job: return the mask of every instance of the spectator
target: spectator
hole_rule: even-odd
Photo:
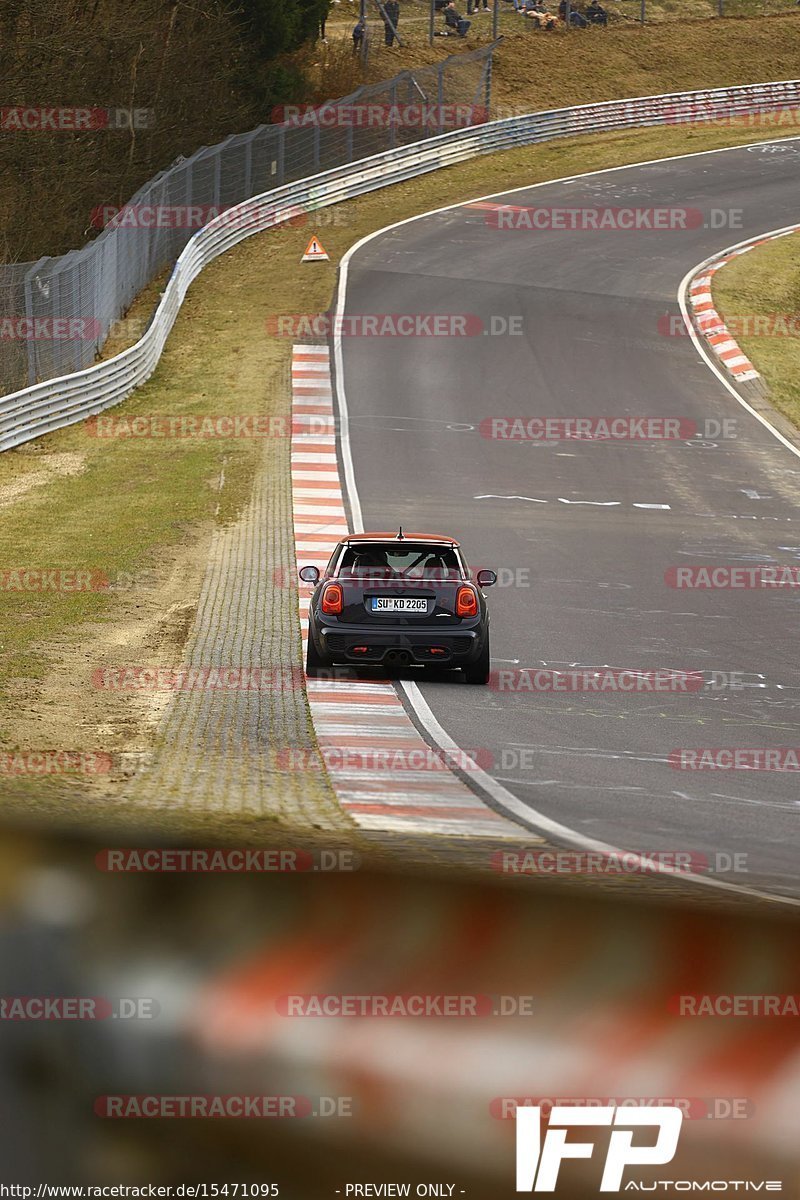
[[[558,23],[556,17],[548,11],[544,4],[539,0],[526,0],[525,16],[534,20],[540,29],[549,30],[554,29]]]
[[[354,27],[352,33],[353,47],[354,53],[359,53],[363,48],[366,30],[365,21],[359,20]]]
[[[608,21],[608,15],[606,10],[600,5],[599,0],[591,0],[586,10],[586,15],[588,22],[595,25],[606,26]]]
[[[400,6],[398,0],[387,0],[383,6],[385,17],[384,23],[385,35],[385,44],[390,47],[394,44],[400,13]]]
[[[586,28],[588,24],[587,20],[576,7],[571,7],[570,12],[570,26],[577,28]]]
[[[457,11],[455,5],[454,0],[450,0],[444,11],[446,25],[456,31],[459,37],[465,37],[470,26],[471,22],[464,19]]]

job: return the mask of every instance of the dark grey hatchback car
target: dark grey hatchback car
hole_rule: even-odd
[[[460,670],[470,684],[487,684],[490,670],[489,617],[483,589],[496,583],[496,572],[482,569],[473,580],[457,540],[437,535],[400,532],[396,534],[372,533],[353,535],[338,542],[323,575],[316,566],[303,566],[298,574],[304,582],[317,585],[310,600],[306,671],[310,677],[335,664],[380,665],[388,669],[409,665]]]

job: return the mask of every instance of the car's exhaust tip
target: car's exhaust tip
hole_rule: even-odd
[[[410,656],[408,652],[403,650],[389,650],[386,655],[384,661],[387,666],[394,667],[398,667],[407,666],[410,662]]]

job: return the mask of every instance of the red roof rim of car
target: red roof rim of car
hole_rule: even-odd
[[[342,543],[370,541],[413,542],[419,542],[443,543],[453,546],[461,545],[456,539],[445,535],[419,533],[415,532],[403,533],[402,538],[398,537],[397,532],[384,533],[378,532],[376,533],[365,533],[350,535],[342,539]]]

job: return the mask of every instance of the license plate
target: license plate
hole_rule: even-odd
[[[427,613],[428,601],[423,598],[403,598],[381,597],[371,599],[370,606],[372,612],[399,613]]]

